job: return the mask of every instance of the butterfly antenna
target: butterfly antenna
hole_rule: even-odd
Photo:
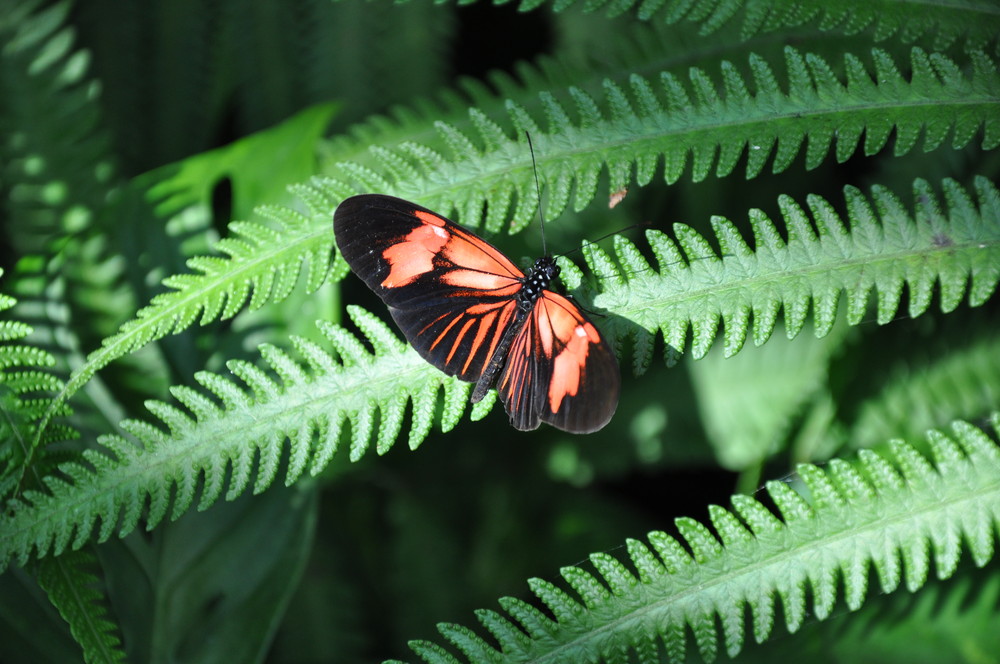
[[[582,251],[585,246],[597,244],[606,238],[625,233],[635,228],[647,228],[652,226],[651,222],[638,222],[606,234],[594,240],[584,240],[582,245],[570,250],[565,253],[559,255],[566,256],[578,251]]]
[[[536,186],[536,191],[538,199],[538,206],[542,244],[542,254],[548,256],[545,239],[544,224],[544,219],[542,211],[542,203],[540,186],[537,171],[537,166],[533,149],[533,146],[529,131],[525,131],[532,163],[534,179]]]

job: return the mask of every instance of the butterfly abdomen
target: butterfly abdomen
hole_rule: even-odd
[[[508,327],[483,373],[477,381],[471,399],[473,403],[479,402],[494,384],[497,376],[505,361],[514,338],[521,331],[528,316],[532,311],[537,301],[553,280],[558,276],[560,269],[552,257],[542,257],[537,260],[525,276],[516,297],[517,309],[514,319]]]

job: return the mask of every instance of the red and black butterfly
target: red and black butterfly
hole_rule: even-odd
[[[404,335],[422,357],[447,374],[476,384],[472,397],[474,404],[495,384],[514,427],[521,430],[533,430],[543,421],[568,432],[587,433],[599,430],[609,421],[619,403],[620,379],[616,357],[598,331],[573,301],[547,288],[560,271],[553,257],[539,257],[526,275],[494,246],[449,220],[414,203],[386,195],[367,194],[346,198],[335,211],[334,228],[337,247],[355,273],[384,301]]]

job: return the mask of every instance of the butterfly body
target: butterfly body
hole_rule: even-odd
[[[472,403],[478,403],[492,386],[514,339],[520,332],[527,318],[535,307],[536,302],[548,287],[552,280],[559,275],[560,269],[551,257],[543,257],[538,259],[522,280],[522,287],[516,294],[517,310],[514,318],[501,339],[489,363],[476,383],[471,399]]]
[[[526,311],[530,311],[534,306],[538,298],[545,291],[553,280],[559,276],[560,269],[552,257],[543,257],[536,260],[533,266],[526,275],[521,289],[518,293],[517,298],[519,307]]]
[[[490,243],[428,209],[398,198],[371,194],[349,197],[338,206],[333,219],[337,246],[355,273],[386,303],[394,320],[420,355],[445,373],[476,384],[471,400],[478,402],[495,384],[513,425],[520,430],[535,429],[541,420],[567,431],[583,433],[599,430],[608,422],[617,405],[620,383],[616,358],[596,328],[570,299],[548,288],[560,271],[553,257],[540,257],[526,275]]]

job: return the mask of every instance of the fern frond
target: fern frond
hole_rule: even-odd
[[[342,134],[331,137],[322,147],[321,156],[325,162],[324,172],[337,162],[351,162],[378,169],[377,155],[406,143],[416,143],[438,151],[447,150],[448,145],[434,124],[440,122],[465,134],[476,131],[469,109],[496,122],[503,122],[508,115],[507,106],[511,102],[533,115],[545,113],[540,91],[556,91],[576,88],[591,96],[601,97],[605,79],[627,80],[630,74],[656,77],[668,66],[671,73],[682,74],[692,67],[715,71],[724,59],[745,58],[749,48],[740,42],[734,29],[716,35],[714,47],[708,51],[702,48],[705,40],[688,30],[671,29],[658,25],[629,25],[627,40],[609,37],[602,47],[600,59],[563,53],[515,63],[511,73],[501,70],[490,71],[485,82],[477,78],[460,78],[452,88],[445,88],[432,96],[416,98],[405,106],[397,106],[350,127]],[[785,43],[803,41],[816,34],[812,29],[801,33],[783,33],[772,38],[754,40],[753,52],[769,61],[780,59]],[[837,41],[830,44],[830,55],[844,52],[844,43]],[[814,49],[827,46],[811,40]]]
[[[840,597],[852,611],[865,604],[870,572],[874,569],[882,593],[896,592],[902,583],[911,593],[926,583],[932,559],[939,579],[951,577],[964,551],[978,567],[993,559],[1000,518],[1000,449],[983,431],[956,421],[951,437],[932,430],[929,435],[933,463],[904,443],[893,444],[894,462],[869,451],[861,451],[858,465],[834,459],[825,470],[804,463],[797,469],[809,498],[778,481],[768,482],[767,491],[781,518],[751,496],[735,495],[731,511],[712,505],[709,510],[711,528],[687,517],[676,520],[679,537],[656,531],[648,535],[649,544],[629,539],[626,562],[601,552],[590,556],[595,572],[569,566],[560,570],[567,589],[536,578],[528,584],[544,608],[508,597],[499,601],[505,613],[485,609],[476,613],[489,638],[462,626],[441,623],[438,628],[451,650],[423,640],[409,644],[420,659],[427,662],[494,661],[629,661],[629,653],[655,653],[661,643],[671,662],[685,661],[689,629],[703,659],[712,661],[721,647],[732,658],[746,646],[747,608],[754,640],[761,643],[773,633],[779,600],[788,632],[797,632],[809,611],[819,620],[826,620]],[[1000,434],[1000,416],[993,417],[993,429]]]
[[[648,365],[649,334],[659,329],[667,344],[668,364],[685,348],[690,330],[692,356],[702,358],[714,343],[721,324],[727,357],[738,352],[750,334],[758,346],[771,336],[781,309],[789,338],[799,333],[811,313],[817,336],[824,336],[833,327],[841,295],[845,296],[847,321],[856,326],[867,314],[874,290],[877,321],[885,325],[897,315],[906,287],[909,317],[917,317],[929,309],[935,292],[939,292],[941,311],[953,311],[968,293],[968,305],[977,307],[991,296],[1000,277],[1000,191],[984,177],[975,180],[979,207],[954,180],[941,183],[947,205],[943,211],[933,189],[923,180],[914,181],[915,210],[910,213],[890,191],[875,186],[870,200],[854,187],[845,188],[849,225],[821,197],[809,196],[809,214],[787,196],[779,200],[787,229],[787,241],[763,211],[751,211],[750,220],[754,232],[753,251],[730,220],[714,217],[715,239],[722,250],[721,258],[702,236],[681,223],[674,226],[675,240],[656,230],[646,234],[660,268],[656,273],[626,238],[615,237],[621,280],[607,282],[604,291],[593,299],[593,304],[616,315],[602,327],[612,339],[634,338],[638,343],[633,363],[638,372]],[[585,255],[602,253],[593,245],[585,247]]]
[[[316,291],[326,278],[331,264],[330,201],[324,201],[322,211],[315,208],[316,199],[301,187],[297,190],[309,208],[308,216],[284,207],[266,206],[257,210],[273,224],[235,221],[229,227],[233,236],[219,240],[216,247],[226,258],[202,256],[190,259],[187,264],[196,273],[176,275],[163,281],[172,290],[158,295],[116,334],[104,340],[101,347],[90,354],[85,365],[74,372],[54,403],[61,403],[80,388],[98,371],[113,361],[153,341],[183,330],[199,319],[201,324],[234,316],[245,306],[254,311],[270,300],[279,300],[287,296],[299,279],[303,266],[307,268],[306,287],[309,292]],[[343,271],[346,267],[339,257],[335,269]]]
[[[0,125],[8,129],[0,139],[0,216],[6,221],[4,231],[18,258],[11,289],[20,299],[19,316],[33,328],[34,341],[54,352],[60,373],[82,361],[81,346],[89,347],[114,330],[134,304],[123,284],[123,259],[109,248],[111,210],[120,195],[117,163],[101,113],[100,84],[89,71],[91,53],[78,47],[71,16],[72,2],[17,1],[5,3],[0,15]],[[34,400],[30,416],[36,434],[23,461],[26,467],[35,465],[34,450],[38,445],[63,439],[68,430],[58,427],[55,436],[47,425],[52,416],[66,412],[61,400]],[[55,378],[48,377],[43,392],[52,394]],[[33,412],[47,404],[48,413]]]
[[[66,24],[71,2],[44,3],[32,1],[9,3],[0,12],[0,40],[4,45],[0,66],[0,123],[6,128],[0,142],[0,207],[6,211],[7,237],[21,256],[51,252],[48,245],[54,238],[86,228],[109,197],[116,163],[109,155],[109,140],[101,123],[100,106],[94,102],[100,90],[97,82],[88,78],[89,53],[74,47],[74,30]]]
[[[925,349],[916,347],[916,341],[902,349],[906,351],[907,361],[899,363],[874,395],[860,403],[856,417],[848,423],[847,441],[858,447],[870,447],[891,437],[914,441],[926,430],[941,425],[950,418],[959,417],[974,421],[990,412],[1000,398],[1000,339],[995,318],[987,317],[985,322],[963,321],[964,335],[948,334],[949,328],[941,329],[942,347],[930,362],[922,357]],[[926,346],[928,340],[920,339]]]
[[[833,4],[822,0],[798,0],[794,3],[778,0],[711,0],[700,2],[684,0],[582,0],[585,11],[597,11],[605,7],[607,16],[616,16],[632,10],[643,20],[660,19],[668,23],[688,22],[700,24],[700,34],[707,35],[734,21],[741,20],[741,33],[744,40],[760,33],[775,31],[814,22],[823,30],[835,31],[850,35],[872,28],[877,41],[896,36],[906,42],[912,42],[927,35],[933,36],[935,49],[944,49],[961,38],[967,51],[981,50],[990,44],[997,46],[997,36],[1000,32],[1000,16],[991,0],[975,0],[960,4],[915,4],[901,0],[873,3],[867,0],[842,0]],[[546,4],[545,0],[519,0],[520,11],[527,11]],[[579,3],[575,0],[552,0],[552,11],[562,11]],[[512,0],[493,0],[494,4],[505,4]],[[466,4],[475,0],[460,0],[458,4]],[[434,0],[440,5],[449,0]]]
[[[38,422],[52,403],[48,396],[62,388],[62,382],[55,376],[43,370],[56,364],[53,355],[44,349],[21,342],[33,332],[30,326],[18,320],[0,320],[0,500],[7,501],[26,472],[32,472],[36,479],[45,473],[43,469],[26,466],[31,447],[31,440]],[[49,428],[41,442],[47,443],[75,438],[75,431],[63,425]],[[0,312],[13,308],[18,301],[0,292]],[[63,406],[53,410],[56,415],[68,415],[69,409]]]
[[[486,208],[485,228],[494,233],[508,223],[512,233],[530,223],[536,204],[532,164],[522,138],[526,130],[532,134],[540,179],[548,186],[545,218],[556,218],[569,204],[579,211],[592,201],[604,170],[611,191],[650,183],[662,163],[665,181],[674,183],[690,168],[693,181],[730,174],[746,150],[746,177],[756,177],[770,159],[773,172],[785,171],[804,147],[806,168],[822,164],[831,150],[841,163],[854,153],[864,135],[864,153],[870,155],[882,149],[895,129],[897,157],[912,150],[922,134],[925,152],[939,147],[951,132],[955,149],[968,145],[980,128],[984,128],[983,148],[990,149],[1000,143],[1000,72],[994,62],[981,52],[972,55],[972,72],[965,76],[949,58],[913,48],[908,81],[887,53],[875,49],[871,70],[856,55],[845,55],[846,82],[840,80],[824,59],[786,47],[785,76],[779,77],[765,60],[751,54],[747,66],[753,77],[749,82],[732,63],[722,62],[721,86],[702,69],[692,68],[688,85],[672,74],[662,73],[658,84],[634,74],[625,88],[607,79],[600,100],[572,86],[563,97],[545,91],[540,96],[542,112],[533,114],[514,102],[507,102],[508,119],[501,124],[475,108],[468,112],[473,129],[465,132],[439,121],[437,128],[448,148],[445,152],[409,142],[394,149],[373,148],[374,163],[362,167],[354,163],[339,163],[322,183],[331,198],[338,199],[359,191],[379,191],[418,201],[447,215],[455,210],[465,225],[477,226]],[[787,78],[787,92],[778,82]]]
[[[38,582],[60,614],[69,624],[73,637],[83,649],[84,662],[125,662],[125,656],[117,630],[117,626],[108,619],[103,603],[105,596],[95,588],[99,579],[89,570],[96,566],[96,560],[90,552],[78,551],[62,556],[39,561],[35,570]]]
[[[0,521],[0,569],[14,556],[23,563],[34,550],[39,556],[81,547],[98,523],[98,541],[132,532],[144,510],[146,528],[153,528],[167,515],[175,519],[195,504],[205,510],[223,494],[230,501],[252,487],[257,494],[274,482],[288,440],[288,470],[284,481],[290,485],[306,472],[319,473],[338,450],[344,429],[349,429],[350,460],[359,459],[374,441],[378,454],[386,453],[401,433],[408,401],[412,401],[413,414],[408,433],[410,448],[418,447],[437,418],[445,431],[455,426],[465,410],[471,385],[448,377],[433,369],[374,316],[356,307],[348,311],[374,350],[369,352],[361,340],[339,326],[320,322],[321,330],[335,350],[336,358],[313,342],[293,337],[293,344],[305,362],[299,362],[274,346],[262,346],[262,356],[277,378],[247,362],[233,360],[228,366],[244,385],[206,371],[195,376],[208,394],[182,386],[171,391],[183,408],[152,400],[146,404],[166,429],[131,419],[120,424],[130,437],[104,436],[98,448],[85,451],[82,461],[64,464],[44,481],[47,492],[27,490]],[[434,415],[442,389],[443,407],[439,418]],[[492,399],[477,412],[484,414]]]

